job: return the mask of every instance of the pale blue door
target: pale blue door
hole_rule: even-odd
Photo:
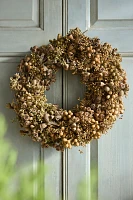
[[[116,1],[108,0],[21,0],[0,0],[0,110],[5,116],[8,123],[7,137],[12,143],[18,151],[18,160],[17,165],[18,169],[26,165],[32,164],[35,171],[37,163],[40,158],[51,168],[51,172],[48,177],[44,177],[44,186],[42,190],[47,191],[47,187],[51,187],[55,196],[55,200],[59,200],[61,195],[66,200],[78,200],[77,188],[82,179],[86,179],[89,185],[87,195],[87,199],[93,200],[93,191],[97,200],[132,200],[133,198],[133,143],[133,125],[132,121],[133,105],[133,82],[132,78],[133,70],[133,1],[119,0]],[[123,120],[118,120],[111,131],[102,137],[98,142],[94,141],[85,148],[74,148],[71,150],[67,150],[63,153],[58,152],[53,149],[41,149],[39,144],[32,142],[30,138],[21,137],[19,133],[19,125],[16,123],[11,124],[11,119],[15,117],[13,112],[5,108],[5,104],[12,100],[13,95],[9,87],[9,78],[16,72],[16,68],[22,57],[28,53],[31,46],[38,45],[47,44],[49,40],[55,38],[58,33],[65,35],[69,29],[78,27],[83,31],[88,30],[85,34],[91,37],[98,36],[102,42],[106,42],[111,43],[113,47],[117,47],[123,58],[122,65],[126,70],[130,87],[129,97],[125,101],[125,106],[126,110],[124,114]],[[82,97],[84,93],[84,89],[81,85],[78,77],[74,77],[70,73],[60,72],[57,75],[56,83],[52,85],[50,90],[47,94],[48,100],[54,103],[58,104],[62,107],[71,109],[77,102],[77,97]],[[94,168],[95,170],[95,184],[92,184],[92,177]]]

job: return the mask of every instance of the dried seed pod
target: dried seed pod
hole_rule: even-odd
[[[71,34],[67,37],[71,40],[73,40],[73,35]]]
[[[49,115],[50,114],[46,113],[45,112],[44,117],[45,122],[49,122]]]
[[[32,130],[35,126],[34,125],[30,125],[30,127]]]
[[[110,95],[107,95],[106,98],[109,99],[110,99]]]
[[[61,130],[60,135],[61,136],[63,136],[63,132]]]
[[[107,92],[111,91],[109,90],[111,89],[107,86],[103,89]]]
[[[64,67],[65,70],[69,70],[69,64],[65,64]]]
[[[119,92],[119,96],[124,96],[124,91],[122,90]]]
[[[47,126],[47,124],[44,123],[40,124],[40,126],[41,130],[45,129]]]

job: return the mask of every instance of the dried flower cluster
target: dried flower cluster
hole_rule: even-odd
[[[23,135],[27,135],[31,137],[33,141],[37,141],[41,143],[42,147],[47,147],[51,146],[63,152],[64,148],[70,148],[73,146],[84,146],[92,140],[100,138],[102,134],[106,133],[108,129],[110,129],[119,115],[123,113],[124,109],[122,97],[127,95],[129,89],[125,72],[122,68],[120,64],[122,60],[120,55],[117,53],[117,49],[112,49],[111,45],[107,43],[101,44],[99,38],[90,38],[86,36],[77,28],[72,30],[65,36],[58,35],[57,39],[51,40],[49,44],[40,47],[34,46],[31,50],[31,54],[22,59],[18,67],[18,72],[14,76],[10,78],[10,88],[15,91],[15,101],[7,105],[11,108],[14,109],[16,113],[21,126],[23,129],[19,132]],[[86,92],[84,97],[74,109],[68,111],[58,107],[59,106],[48,103],[44,92],[50,89],[50,83],[55,82],[55,78],[57,70],[62,67],[66,70],[71,70],[73,74],[77,74],[81,76],[81,81],[86,87]]]

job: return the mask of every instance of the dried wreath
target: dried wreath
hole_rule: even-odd
[[[72,30],[65,36],[58,35],[56,40],[50,40],[48,45],[44,45],[40,47],[34,46],[31,50],[31,54],[22,59],[18,67],[18,72],[14,76],[10,78],[10,88],[15,91],[15,101],[7,105],[16,112],[18,119],[23,130],[19,130],[21,134],[30,136],[33,141],[40,142],[42,147],[53,147],[57,150],[63,151],[66,148],[70,148],[73,146],[84,146],[93,139],[97,139],[109,129],[110,129],[120,114],[123,114],[124,109],[122,97],[127,95],[129,89],[125,72],[122,68],[120,64],[122,60],[120,54],[117,53],[117,49],[112,49],[111,45],[107,43],[101,44],[99,38],[90,38],[86,36],[77,28]],[[64,70],[71,70],[75,74],[81,76],[81,81],[86,87],[86,91],[83,99],[73,109],[68,111],[58,107],[58,106],[47,102],[45,91],[50,89],[50,84],[55,81],[55,76],[58,69],[63,67]]]

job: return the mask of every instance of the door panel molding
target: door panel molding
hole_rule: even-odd
[[[28,52],[31,46],[37,45],[39,46],[43,44],[47,44],[49,40],[55,38],[58,33],[62,33],[62,18],[61,20],[62,14],[62,2],[59,0],[53,0],[49,1],[45,0],[33,0],[33,13],[30,20],[32,20],[32,18],[36,18],[38,22],[37,21],[38,25],[34,25],[27,24],[26,26],[23,24],[20,28],[19,23],[21,21],[11,22],[15,24],[14,25],[14,27],[10,27],[10,20],[9,23],[5,21],[4,23],[8,23],[9,27],[7,25],[5,26],[0,26],[0,51],[1,53],[8,52]],[[35,8],[36,3],[38,5],[38,9],[36,11]],[[22,23],[25,23],[24,22],[22,19]],[[17,25],[14,23],[18,23],[18,25]],[[3,22],[0,21],[2,24]],[[37,17],[34,16],[39,16]]]

